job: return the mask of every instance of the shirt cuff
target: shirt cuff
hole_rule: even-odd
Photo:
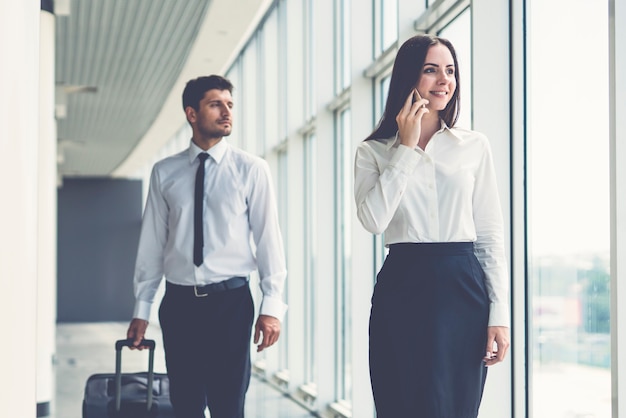
[[[501,303],[492,302],[490,305],[490,312],[488,326],[499,326],[510,327],[510,309],[508,303]]]
[[[133,317],[134,318],[142,319],[148,321],[150,317],[151,308],[153,303],[140,300],[136,300]]]
[[[287,310],[287,306],[280,298],[264,296],[260,307],[259,314],[262,315],[266,315],[274,317],[283,322],[284,317]]]

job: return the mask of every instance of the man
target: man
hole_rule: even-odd
[[[259,352],[277,342],[286,308],[281,297],[287,272],[269,168],[264,160],[232,146],[223,139],[231,133],[233,117],[232,83],[223,77],[212,75],[190,80],[183,91],[183,108],[193,133],[189,149],[155,163],[151,176],[149,192],[143,219],[134,278],[136,306],[126,337],[134,339],[134,347],[141,349],[140,342],[146,332],[151,305],[162,277],[166,278],[166,290],[159,310],[172,403],[177,417],[184,418],[203,417],[207,405],[213,418],[243,418],[245,394],[250,381],[250,341],[254,310],[247,276],[257,268],[263,297],[255,327],[254,341]]]

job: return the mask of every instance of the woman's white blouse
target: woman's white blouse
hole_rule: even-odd
[[[508,271],[504,248],[503,220],[490,147],[487,138],[478,132],[457,128],[444,127],[431,138],[424,151],[420,148],[412,149],[401,144],[399,138],[363,141],[357,148],[355,163],[355,196],[358,218],[366,229],[375,234],[384,233],[385,246],[396,243],[459,242],[474,242],[475,253],[486,275],[486,284],[491,303],[489,326],[510,326],[508,294]]]

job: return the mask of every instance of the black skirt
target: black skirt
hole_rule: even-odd
[[[419,243],[393,244],[378,276],[373,295],[370,322],[370,375],[378,418],[476,418],[483,391],[487,370],[482,360],[486,351],[489,302],[483,271],[473,251],[473,243]]]

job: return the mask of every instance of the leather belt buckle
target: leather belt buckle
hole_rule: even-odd
[[[206,293],[199,293],[198,290],[198,286],[194,285],[194,293],[196,297],[204,297],[208,296],[208,292]],[[207,286],[201,286],[201,288],[205,288]]]

